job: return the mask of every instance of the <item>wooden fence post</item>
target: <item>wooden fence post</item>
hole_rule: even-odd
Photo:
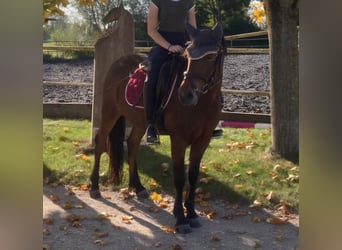
[[[132,15],[121,6],[120,7],[114,8],[104,17],[103,21],[110,26],[107,30],[103,32],[95,44],[94,63],[94,79],[93,94],[92,117],[91,145],[94,145],[94,141],[96,133],[99,128],[101,120],[102,101],[103,87],[105,78],[108,71],[113,62],[124,55],[131,54],[134,52],[134,24]]]

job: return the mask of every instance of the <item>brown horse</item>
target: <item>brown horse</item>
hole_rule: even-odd
[[[160,133],[170,136],[174,182],[176,193],[173,213],[176,218],[176,228],[178,232],[183,233],[191,232],[191,227],[200,227],[195,210],[195,190],[199,172],[199,168],[202,157],[211,139],[212,133],[219,120],[222,106],[221,95],[221,90],[224,55],[226,50],[221,26],[218,22],[213,28],[197,29],[188,25],[187,30],[191,40],[184,53],[187,63],[179,88],[174,88],[169,103],[162,112],[163,120],[157,125]],[[138,173],[137,156],[139,146],[146,129],[146,122],[144,110],[127,104],[125,97],[125,88],[130,75],[146,57],[139,55],[129,55],[121,58],[113,63],[106,77],[103,96],[102,119],[100,127],[95,137],[94,166],[90,179],[91,185],[90,195],[94,198],[102,197],[99,190],[99,166],[101,154],[106,151],[109,155],[110,163],[109,172],[113,183],[120,183],[122,175],[122,169],[124,158],[124,149],[123,144],[126,125],[126,120],[131,125],[132,129],[127,141],[127,158],[129,169],[129,188],[133,189],[139,198],[148,198],[148,193],[140,181]],[[183,191],[186,179],[184,159],[187,147],[190,147],[188,178],[188,194],[184,204],[186,208],[186,216],[183,207]]]

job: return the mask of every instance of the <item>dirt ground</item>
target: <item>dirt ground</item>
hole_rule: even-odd
[[[172,249],[176,250],[187,249],[299,249],[299,216],[293,214],[285,216],[277,211],[269,211],[261,207],[239,206],[219,200],[210,200],[206,206],[196,205],[202,227],[196,228],[189,234],[179,234],[174,231],[175,220],[172,214],[174,198],[163,194],[163,203],[166,207],[162,208],[149,199],[141,201],[127,192],[117,192],[102,190],[103,199],[98,200],[91,199],[85,187],[75,187],[54,184],[56,185],[44,185],[43,190],[43,249],[80,249],[84,250],[103,249]]]

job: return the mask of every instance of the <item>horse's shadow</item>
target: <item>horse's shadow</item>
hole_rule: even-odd
[[[96,200],[91,198],[88,191],[77,191],[77,195],[72,194],[67,185],[57,184],[59,182],[54,177],[54,173],[44,163],[44,179],[50,178],[51,182],[43,185],[43,242],[49,246],[49,249],[97,249],[96,244],[104,244],[111,247],[107,249],[135,249],[139,244],[152,246],[158,241],[153,239],[153,234],[164,233],[160,226],[165,225],[173,226],[169,221],[173,222],[173,215],[157,206],[153,201],[147,199],[142,201],[132,197],[124,199],[119,203],[117,199],[119,192],[106,192],[104,196]],[[145,228],[152,233],[148,236],[144,230],[138,230],[134,225],[139,225],[140,229]],[[114,200],[109,196],[116,193]],[[153,220],[148,220],[149,217],[153,217]],[[128,239],[130,238],[134,239],[130,242]],[[128,218],[125,223],[124,218]],[[126,223],[131,225],[125,226]]]
[[[174,196],[175,194],[175,190],[173,182],[172,159],[169,154],[163,154],[159,153],[156,147],[152,147],[145,145],[141,145],[139,154],[137,159],[139,166],[139,172],[152,178],[156,180],[161,187],[162,191],[169,195]],[[206,184],[206,186],[210,185],[212,191],[219,190],[218,194],[212,193],[211,195],[213,199],[223,199],[228,202],[242,204],[248,204],[250,201],[230,187],[222,183],[214,178],[210,178],[210,184]],[[200,171],[199,179],[204,178],[210,177],[207,173]],[[166,172],[162,165],[166,163],[169,167]],[[184,170],[187,171],[187,165]],[[187,180],[187,174],[186,177]]]

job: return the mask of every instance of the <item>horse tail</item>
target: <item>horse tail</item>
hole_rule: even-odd
[[[109,172],[109,183],[111,184],[118,185],[122,183],[124,156],[124,149],[125,127],[126,129],[125,121],[125,117],[121,116],[111,130],[108,136],[108,152],[110,161],[109,164],[110,165]]]

